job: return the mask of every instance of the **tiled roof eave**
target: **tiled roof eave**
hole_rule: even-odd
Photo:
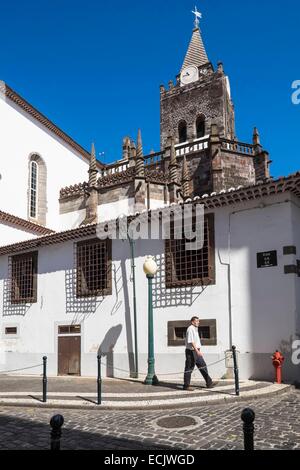
[[[45,227],[27,220],[21,218],[5,212],[0,210],[0,222],[8,224],[18,226],[16,227],[22,228],[26,231],[29,231],[39,235],[41,235],[52,234],[56,232]]]
[[[214,193],[186,201],[186,203],[203,204],[206,210],[211,210],[226,206],[230,206],[283,193],[291,193],[300,198],[300,171],[285,178],[281,178],[275,181],[270,181],[247,187],[232,188],[226,191],[222,191],[219,193]],[[71,240],[79,239],[83,237],[94,236],[97,234],[97,224],[94,224],[54,234],[41,237],[37,239],[22,242],[8,246],[0,247],[0,255],[4,255],[29,250],[41,246],[53,245],[59,243]]]

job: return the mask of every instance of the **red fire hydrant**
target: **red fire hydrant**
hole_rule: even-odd
[[[284,361],[284,358],[282,354],[277,349],[276,351],[272,357],[272,361],[275,368],[276,374],[276,380],[275,380],[277,384],[281,384],[282,382],[282,365]]]

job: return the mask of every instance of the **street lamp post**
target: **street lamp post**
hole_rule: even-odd
[[[155,373],[154,343],[153,313],[152,294],[152,281],[158,270],[158,268],[153,257],[147,257],[145,262],[143,268],[148,280],[148,371],[147,376],[144,382],[145,385],[158,385],[158,379]]]

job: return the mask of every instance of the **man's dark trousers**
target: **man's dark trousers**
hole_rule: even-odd
[[[186,349],[186,358],[184,378],[184,388],[190,386],[192,372],[193,372],[195,365],[197,366],[204,379],[206,383],[206,385],[210,385],[212,382],[212,380],[208,373],[207,366],[203,357],[201,356],[196,356],[196,352]]]

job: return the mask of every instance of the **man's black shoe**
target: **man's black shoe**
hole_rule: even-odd
[[[183,389],[185,391],[191,391],[189,392],[195,391],[193,390],[195,389],[190,386],[184,386]]]
[[[209,389],[213,388],[219,383],[217,382],[209,382],[206,387]]]

